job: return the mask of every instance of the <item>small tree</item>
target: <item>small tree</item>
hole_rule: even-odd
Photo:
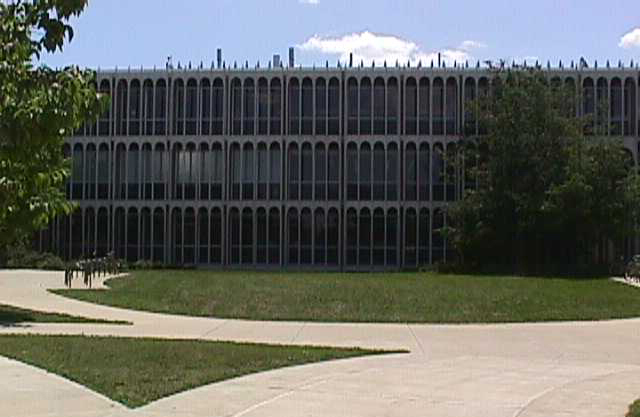
[[[86,120],[95,120],[105,101],[96,92],[94,87],[95,73],[74,67],[56,70],[38,64],[41,53],[61,51],[65,41],[73,39],[73,31],[68,22],[71,17],[79,15],[86,5],[88,0],[14,0],[0,3],[0,256],[12,242],[29,235],[59,214],[69,213],[73,206],[66,201],[62,186],[69,173],[69,164],[63,154],[64,138],[71,135]]]
[[[486,125],[488,134],[479,139],[482,151],[476,173],[480,187],[469,192],[450,209],[454,225],[448,233],[463,262],[471,265],[490,264],[507,266],[514,270],[536,270],[546,265],[574,265],[594,262],[593,250],[600,240],[618,241],[634,233],[637,216],[639,182],[636,173],[628,168],[626,153],[620,140],[609,138],[603,140],[583,135],[585,120],[575,116],[575,108],[577,101],[575,90],[549,81],[541,71],[514,70],[496,75],[493,90],[488,99],[473,104],[481,120]]]

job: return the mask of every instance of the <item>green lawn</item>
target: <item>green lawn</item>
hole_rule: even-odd
[[[42,312],[6,305],[0,304],[0,326],[13,325],[26,322],[62,323],[89,323],[112,324],[132,324],[124,321],[114,321],[86,318],[77,316],[73,316],[65,314],[51,313]]]
[[[191,315],[264,320],[309,320],[318,321],[462,323],[608,319],[640,316],[640,290],[604,279],[525,278],[502,276],[461,276],[430,273],[355,273],[351,274],[329,273],[192,271],[136,271],[129,277],[118,278],[108,281],[111,290],[58,290],[59,294],[87,301],[135,309]]]
[[[640,417],[640,400],[636,400],[635,402],[630,405],[628,413],[627,412],[626,417]]]
[[[289,346],[184,340],[165,340],[159,339],[70,336],[0,336],[0,354],[47,370],[75,381],[130,407],[137,407],[166,396],[207,384],[257,372],[294,365],[387,352],[366,350],[299,346]]]

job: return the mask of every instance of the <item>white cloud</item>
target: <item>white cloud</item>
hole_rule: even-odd
[[[421,61],[423,65],[429,65],[431,61],[437,61],[438,53],[440,53],[443,60],[450,66],[455,61],[462,62],[471,57],[471,50],[487,46],[483,42],[467,40],[455,48],[446,48],[430,51],[426,51],[419,45],[414,42],[392,35],[374,33],[369,31],[351,33],[337,37],[314,35],[298,46],[301,50],[312,51],[332,55],[337,55],[341,61],[349,60],[349,54],[353,52],[354,64],[359,64],[362,60],[367,66],[373,61],[381,65],[385,59],[389,65],[394,65],[396,60],[401,64],[409,62],[414,65]]]
[[[640,47],[640,27],[632,30],[623,35],[620,40],[618,46],[627,49],[633,47]]]
[[[304,4],[314,5],[318,5],[320,1],[318,0],[299,0],[299,3]]]

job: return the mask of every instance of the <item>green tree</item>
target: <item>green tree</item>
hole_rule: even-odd
[[[95,92],[95,74],[91,71],[71,67],[52,69],[40,63],[40,54],[61,51],[66,41],[73,39],[73,31],[69,23],[70,18],[79,15],[87,4],[87,0],[13,0],[0,3],[0,256],[9,245],[29,235],[56,216],[70,212],[73,207],[66,199],[62,187],[70,171],[69,161],[63,155],[63,140],[87,120],[95,120],[106,102]]]
[[[496,74],[490,96],[471,104],[489,133],[478,139],[481,151],[476,171],[480,187],[466,193],[463,199],[451,206],[452,226],[447,232],[463,263],[469,266],[486,264],[499,265],[518,271],[539,271],[551,266],[565,265],[568,269],[596,261],[594,250],[602,240],[618,242],[634,233],[640,201],[638,197],[639,182],[637,174],[629,168],[622,141],[614,138],[599,139],[583,136],[588,119],[575,117],[575,107],[579,100],[574,89],[550,81],[543,72],[531,70],[513,70]]]

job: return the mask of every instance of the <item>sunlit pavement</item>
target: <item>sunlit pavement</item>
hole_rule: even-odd
[[[367,357],[319,363],[264,372],[209,385],[162,399],[132,411],[79,385],[36,368],[0,357],[0,415],[15,416],[286,416],[512,416],[574,416],[623,417],[629,403],[640,396],[640,320],[489,325],[431,325],[267,322],[198,318],[141,312],[97,305],[69,299],[50,293],[46,289],[63,288],[63,273],[27,271],[0,271],[0,303],[43,311],[64,313],[102,319],[131,321],[133,326],[99,324],[28,324],[12,327],[0,327],[0,334],[73,334],[202,339],[333,346],[354,346],[385,349],[405,348],[411,353]]]

